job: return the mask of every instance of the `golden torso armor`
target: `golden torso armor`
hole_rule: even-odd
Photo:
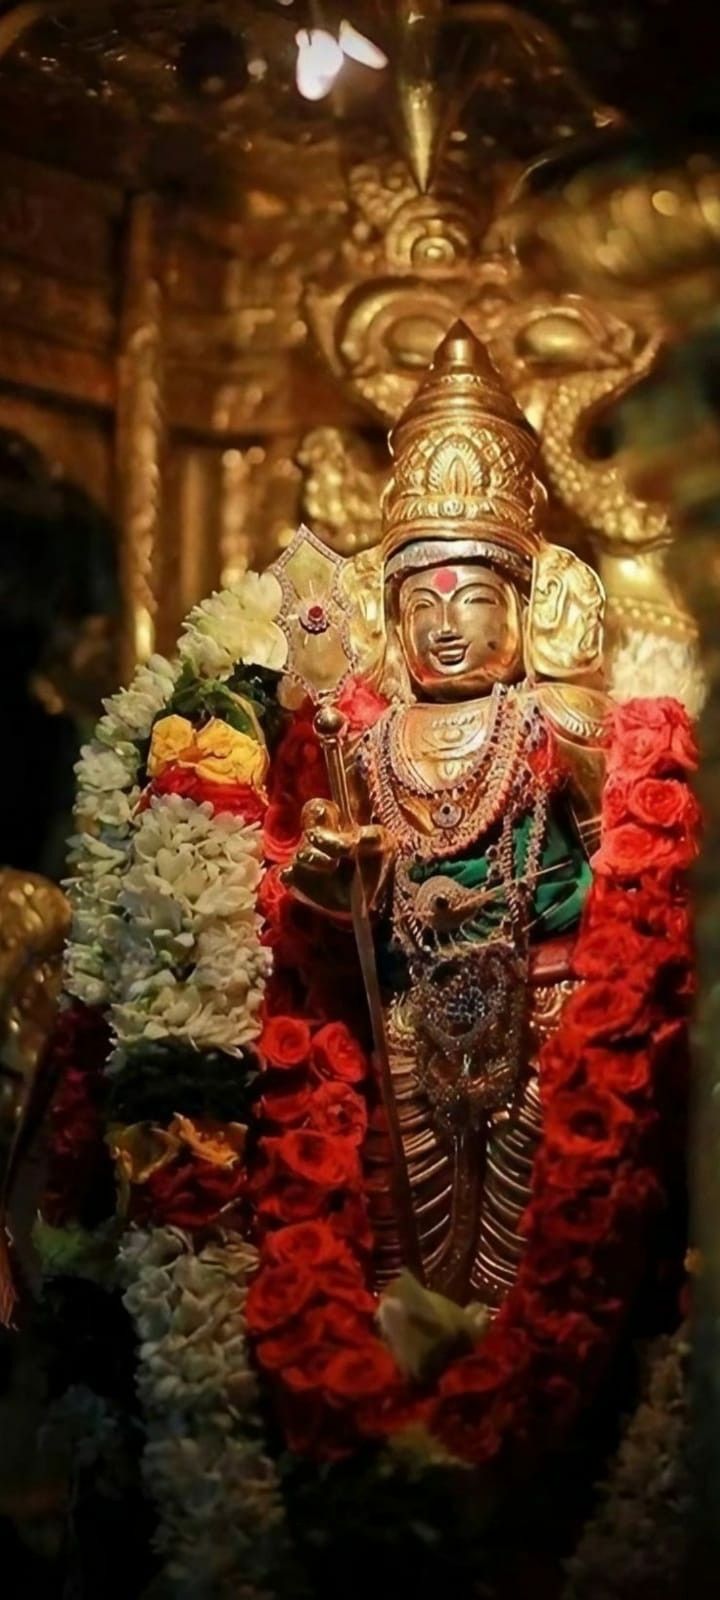
[[[460,1300],[479,1295],[496,1304],[514,1276],[521,1249],[518,1223],[529,1197],[529,1179],[541,1122],[535,1058],[573,984],[568,970],[573,931],[560,938],[545,935],[535,893],[542,876],[559,882],[561,899],[573,902],[565,919],[576,926],[586,872],[574,797],[566,728],[553,729],[542,695],[525,686],[496,688],[485,699],[446,705],[427,703],[389,711],[364,738],[357,760],[372,816],[391,836],[393,861],[386,894],[390,944],[403,971],[398,992],[387,1002],[386,1037],[426,1282]],[[381,1206],[376,1222],[379,1281],[391,1279],[403,1263],[395,1217]],[[575,862],[542,864],[551,812],[560,810],[575,835]],[[604,697],[585,693],[582,751],[599,765],[598,724]],[[383,1141],[371,1141],[367,1157],[375,1171],[370,1194],[382,1193]],[[558,736],[565,735],[565,757],[558,756]],[[522,861],[516,844],[522,829]]]

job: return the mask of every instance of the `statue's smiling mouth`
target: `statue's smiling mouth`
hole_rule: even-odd
[[[443,668],[456,667],[463,664],[468,650],[468,644],[460,640],[447,640],[434,646],[429,653],[433,661]]]

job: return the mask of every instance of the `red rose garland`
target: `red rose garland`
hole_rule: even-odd
[[[248,1322],[292,1448],[331,1456],[421,1418],[446,1447],[468,1463],[487,1462],[512,1440],[533,1448],[568,1425],[605,1361],[626,1310],[641,1258],[648,1217],[659,1196],[656,1153],[663,1073],[673,1050],[682,1059],[692,963],[684,873],[696,850],[697,806],[686,779],[697,758],[687,715],[675,701],[632,701],[614,711],[596,874],[576,944],[575,969],[583,983],[564,1008],[559,1028],[543,1050],[540,1066],[545,1125],[525,1227],[528,1246],[514,1287],[478,1351],[451,1364],[432,1391],[409,1391],[374,1327],[375,1299],[368,1291],[369,1232],[358,1146],[364,1122],[359,1088],[368,1078],[363,1050],[345,1024],[316,1018],[270,1015],[260,1047],[268,1066],[262,1110],[270,1123],[253,1182],[262,1265],[248,1299]],[[282,960],[293,943],[285,900],[276,881],[265,896],[280,970],[277,993],[283,993]],[[313,927],[296,920],[294,956]]]

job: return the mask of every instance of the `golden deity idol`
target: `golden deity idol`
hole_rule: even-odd
[[[537,440],[477,339],[458,323],[442,343],[423,385],[392,433],[393,473],[383,499],[384,658],[376,680],[390,704],[346,754],[346,772],[335,761],[335,802],[312,801],[306,811],[304,840],[287,877],[297,896],[331,916],[353,915],[370,1005],[388,1125],[370,1136],[366,1154],[381,1285],[407,1265],[432,1289],[455,1299],[497,1306],[512,1283],[522,1251],[521,1225],[542,1124],[537,1058],[572,987],[571,951],[590,877],[588,849],[596,824],[603,767],[600,739],[606,704],[601,685],[603,590],[595,573],[570,552],[544,541],[540,528],[546,495],[534,472]],[[320,604],[300,620],[317,651],[329,616]],[[331,747],[339,719],[326,708],[318,723]]]

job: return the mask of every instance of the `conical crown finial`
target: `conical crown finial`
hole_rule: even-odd
[[[533,470],[538,441],[481,342],[464,322],[458,320],[443,338],[419,390],[393,430],[389,441],[395,469],[383,497],[384,552],[386,562],[396,566],[399,552],[420,541],[475,541],[507,566],[527,574],[541,539],[535,521],[545,496]]]

